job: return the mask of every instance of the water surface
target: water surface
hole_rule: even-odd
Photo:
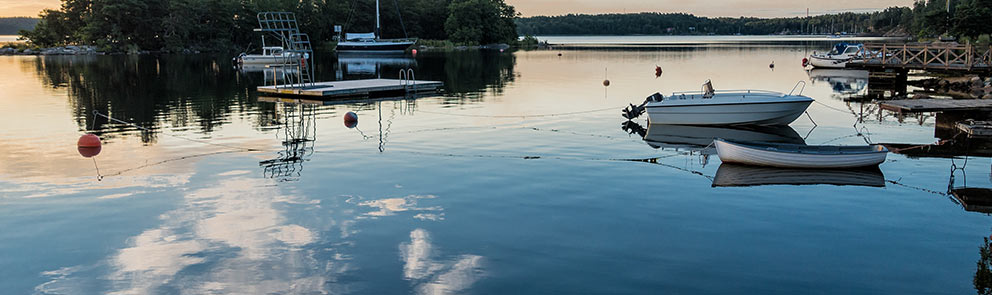
[[[862,77],[806,72],[798,63],[806,53],[817,48],[770,46],[708,46],[646,50],[578,50],[432,53],[390,59],[318,56],[318,75],[326,80],[383,77],[395,78],[400,68],[415,67],[418,78],[445,81],[444,94],[419,98],[393,98],[347,103],[299,102],[260,97],[251,89],[274,77],[231,69],[229,56],[156,56],[0,57],[0,123],[0,288],[12,294],[120,294],[287,293],[417,294],[598,293],[749,294],[971,294],[980,248],[992,225],[987,214],[967,211],[945,194],[950,187],[990,187],[988,158],[912,158],[894,154],[876,171],[817,172],[750,169],[725,165],[697,143],[714,134],[768,137],[811,144],[863,144],[867,141],[919,144],[934,142],[934,117],[878,113],[876,105],[844,102],[847,97],[867,91]],[[809,83],[803,92],[819,102],[791,126],[771,129],[685,129],[647,125],[644,117],[625,125],[619,109],[658,91],[696,90],[708,78],[719,89],[755,88],[788,92],[799,80]],[[102,136],[105,146],[96,158],[80,157],[74,142],[85,131]],[[360,116],[357,128],[346,128],[341,120],[351,110]],[[655,64],[664,68],[662,77],[654,77]],[[93,111],[130,123],[111,122]]]

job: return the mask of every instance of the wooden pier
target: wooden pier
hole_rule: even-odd
[[[877,68],[893,68],[911,70],[933,70],[956,71],[980,71],[987,72],[992,71],[992,46],[986,47],[980,47],[968,44],[866,44],[858,54],[859,57],[848,63],[847,67],[868,69]]]
[[[992,111],[992,100],[974,99],[962,99],[958,100],[952,99],[907,99],[905,100],[893,100],[880,103],[880,107],[884,110],[906,113],[935,112],[956,112],[979,111]]]
[[[298,84],[269,86],[260,86],[256,88],[258,92],[269,95],[286,96],[298,96],[318,98],[335,98],[385,95],[399,93],[412,93],[437,91],[443,86],[443,82],[433,81],[382,79],[369,79],[367,80],[353,80],[326,82],[320,82],[302,85]]]

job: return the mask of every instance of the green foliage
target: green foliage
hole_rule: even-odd
[[[153,50],[176,50],[189,49],[203,51],[226,51],[259,46],[260,35],[252,31],[257,25],[256,14],[265,11],[288,11],[296,13],[302,30],[307,33],[315,44],[326,44],[335,39],[334,25],[341,25],[346,32],[370,32],[374,30],[375,0],[62,0],[61,9],[43,11],[33,30],[21,32],[33,45],[46,47],[77,44],[95,45],[104,50],[117,51]],[[445,26],[453,0],[381,0],[381,38],[416,37],[441,40],[449,38]],[[496,15],[489,17],[502,25],[488,26],[482,30],[487,39],[516,39],[512,19],[515,15],[512,7],[499,0],[490,0],[485,10]]]
[[[973,278],[973,284],[979,295],[992,295],[992,241],[991,243],[988,237],[984,238],[984,242],[980,248],[980,258],[977,263],[977,267],[976,272]]]
[[[514,21],[516,13],[513,7],[508,5],[502,0],[456,0],[449,5],[450,14],[445,23],[445,30],[452,41],[457,42],[480,44],[509,43],[516,41],[517,37],[517,30]]]
[[[539,44],[539,40],[535,37],[530,35],[526,35],[523,39],[519,41],[518,45],[519,47],[528,48],[533,48],[538,46]]]

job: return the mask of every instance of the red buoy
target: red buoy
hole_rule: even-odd
[[[656,66],[655,73],[656,78],[661,76],[663,72],[662,68],[660,66]]]
[[[347,128],[352,128],[357,127],[358,123],[358,117],[356,113],[352,112],[349,112],[345,114],[344,119],[344,123]]]
[[[102,144],[100,138],[93,134],[85,134],[78,139],[77,144],[77,150],[81,156],[88,158],[93,157],[97,155],[101,152],[102,148]]]
[[[90,158],[96,156],[102,151],[102,147],[78,147],[77,150],[81,156],[85,157],[86,158]]]
[[[85,134],[79,138],[77,142],[77,146],[81,148],[97,148],[103,146],[99,137],[93,134]]]
[[[603,81],[603,85],[606,87],[610,86],[611,83],[610,80],[607,79]]]
[[[804,58],[803,57],[802,62],[803,67],[807,67],[809,62],[808,58]]]
[[[413,49],[411,52],[413,56],[416,56],[418,52],[418,50],[417,49]]]

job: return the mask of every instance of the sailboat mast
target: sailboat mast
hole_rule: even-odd
[[[380,5],[379,0],[376,0],[376,16],[375,31],[374,31],[376,39],[380,39]]]

